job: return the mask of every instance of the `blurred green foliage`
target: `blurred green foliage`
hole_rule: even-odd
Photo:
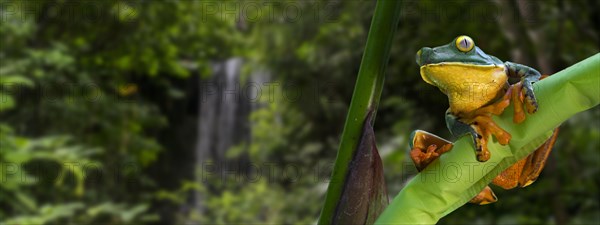
[[[0,0],[0,74],[2,86],[0,93],[0,221],[9,224],[105,223],[109,224],[166,222],[303,224],[316,222],[356,77],[374,5],[373,1],[155,1],[22,1]],[[398,32],[392,49],[388,74],[375,127],[390,195],[396,194],[414,171],[406,157],[408,135],[415,129],[424,129],[449,138],[442,118],[448,103],[444,95],[420,80],[414,56],[419,47],[445,44],[460,34],[470,35],[483,50],[502,59],[527,64],[549,75],[598,52],[600,7],[597,1],[457,1],[405,1]],[[244,57],[246,71],[269,70],[274,81],[297,84],[303,90],[323,89],[321,94],[294,101],[262,99],[248,119],[251,129],[251,138],[229,151],[229,157],[247,156],[252,163],[272,163],[275,179],[252,181],[210,179],[202,183],[194,182],[193,171],[180,162],[194,149],[182,149],[170,133],[179,127],[177,109],[195,99],[189,85],[196,77],[211,77],[211,63],[232,57]],[[600,206],[597,200],[600,182],[600,108],[581,114],[565,123],[546,169],[536,183],[525,189],[505,191],[495,189],[501,201],[485,207],[467,205],[442,220],[442,224],[480,223],[485,224],[579,224],[600,223]],[[202,193],[204,205],[202,210],[188,209],[192,192]],[[305,174],[291,178],[282,174],[290,164]],[[274,14],[252,14],[256,7]],[[303,14],[291,14],[290,8],[297,9]],[[86,13],[93,8],[98,14]]]

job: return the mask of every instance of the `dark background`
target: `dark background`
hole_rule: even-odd
[[[2,86],[0,93],[0,220],[10,224],[89,224],[202,223],[311,224],[316,222],[321,208],[376,1],[16,1],[0,0],[0,71]],[[595,0],[549,1],[498,0],[494,1],[404,1],[400,23],[394,40],[384,89],[375,127],[390,197],[394,196],[415,171],[407,156],[409,133],[415,129],[424,129],[450,139],[443,117],[448,102],[441,92],[421,80],[414,56],[420,47],[444,45],[462,33],[471,36],[483,50],[502,59],[531,66],[546,74],[551,74],[599,52],[600,32],[600,4]],[[441,220],[440,224],[600,224],[599,186],[600,182],[600,108],[596,107],[565,122],[546,168],[536,183],[526,188],[507,191],[495,188],[500,202],[485,206],[466,205]]]

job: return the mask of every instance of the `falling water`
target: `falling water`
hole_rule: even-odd
[[[241,144],[243,148],[248,146],[250,138],[249,113],[258,107],[244,96],[257,96],[251,88],[249,93],[245,93],[245,85],[240,78],[243,62],[242,58],[231,58],[222,62],[214,63],[212,67],[213,73],[211,77],[200,81],[200,89],[198,121],[198,133],[196,145],[196,165],[200,174],[196,174],[197,182],[205,182],[202,171],[209,164],[216,167],[216,172],[212,171],[213,174],[223,171],[235,171],[245,169],[236,167],[245,158],[241,157],[231,159],[226,157],[226,152],[233,147]],[[265,72],[254,72],[244,81],[260,84],[268,81],[270,75]],[[204,210],[202,193],[196,193],[194,202],[196,210]]]
[[[233,58],[213,65],[213,75],[208,79],[201,80],[200,89],[200,95],[197,144],[196,151],[196,161],[200,164],[208,160],[216,162],[223,162],[225,151],[236,144],[234,140],[237,140],[248,131],[236,126],[246,118],[247,112],[244,101],[240,100],[238,96],[240,83],[239,79],[242,62],[241,58]]]

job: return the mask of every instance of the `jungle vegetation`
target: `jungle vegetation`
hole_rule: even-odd
[[[83,224],[210,223],[311,224],[316,222],[325,197],[325,193],[366,40],[375,2],[365,0],[257,1],[55,1],[51,0],[29,1],[0,0],[0,164],[0,222],[8,224]],[[407,155],[409,133],[415,129],[423,129],[450,139],[443,118],[448,102],[443,94],[421,80],[414,56],[420,47],[443,45],[462,33],[468,35],[488,54],[537,68],[544,74],[551,74],[600,52],[600,4],[593,0],[566,1],[562,0],[538,1],[507,0],[485,1],[452,0],[448,1],[404,1],[399,26],[392,46],[385,84],[374,129],[382,158],[389,195],[393,197],[416,171]],[[523,189],[496,192],[501,198],[499,202],[484,207],[467,205],[444,218],[439,224],[600,224],[600,204],[597,200],[600,185],[600,108],[596,107],[563,123],[557,143],[545,170],[535,184]],[[232,133],[217,133],[207,139],[235,137],[224,151],[211,153],[201,161],[196,158],[201,110],[217,106],[202,101],[202,84],[225,74],[217,71],[215,66],[232,59],[240,59],[238,101],[244,102],[244,113],[235,114],[236,124]],[[264,74],[270,84],[252,82],[257,74]],[[248,98],[248,89],[261,91],[260,97]]]

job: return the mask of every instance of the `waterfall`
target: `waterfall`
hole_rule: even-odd
[[[198,124],[198,133],[196,149],[196,163],[200,163],[210,160],[217,162],[223,162],[225,151],[236,144],[237,141],[244,138],[242,136],[248,133],[248,129],[242,129],[238,124],[246,122],[241,120],[246,120],[248,113],[246,103],[239,98],[240,82],[240,71],[243,61],[239,58],[232,58],[221,62],[213,64],[213,75],[207,79],[201,79],[199,88],[200,90]]]
[[[248,82],[253,82],[259,86],[268,81],[270,75],[265,72],[253,72],[244,82],[240,78],[243,62],[242,58],[232,58],[212,64],[212,77],[200,80],[199,91],[199,107],[197,125],[198,132],[195,149],[196,159],[196,166],[201,173],[207,171],[205,165],[209,164],[216,167],[212,167],[214,173],[225,171],[236,171],[243,174],[243,168],[236,167],[246,159],[242,157],[235,159],[226,159],[226,152],[230,148],[243,143],[248,144],[250,139],[250,127],[248,119],[251,111],[259,107],[248,99],[247,96],[258,96],[255,89],[246,89]],[[204,210],[203,203],[203,196],[199,193],[195,193],[194,202],[196,210]],[[196,181],[201,183],[205,181],[202,174],[197,174]]]

